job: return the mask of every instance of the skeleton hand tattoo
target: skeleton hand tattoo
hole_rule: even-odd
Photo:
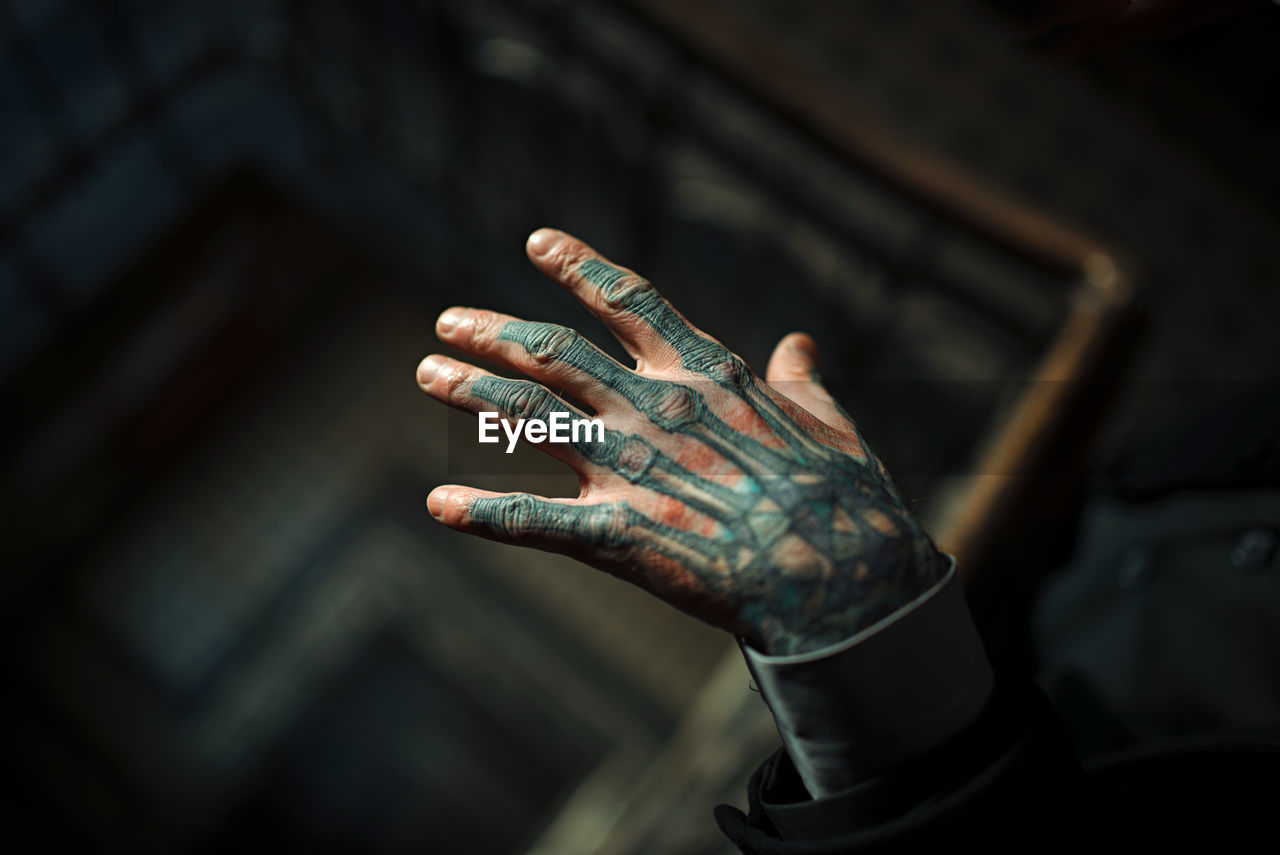
[[[450,308],[436,322],[440,339],[469,354],[512,368],[548,385],[504,378],[441,355],[428,356],[418,367],[418,383],[429,395],[467,412],[498,411],[504,419],[545,419],[554,411],[589,417],[546,388],[560,388],[593,408],[606,427],[604,441],[539,445],[578,471],[581,495],[571,499],[493,493],[456,485],[439,486],[427,497],[430,514],[449,527],[505,542],[561,552],[634,583],[695,617],[735,633],[766,654],[802,653],[842,641],[919,597],[940,580],[949,564],[905,507],[885,470],[850,419],[820,384],[813,341],[799,333],[780,341],[763,380],[721,343],[694,327],[642,277],[606,261],[579,239],[545,228],[531,235],[526,249],[533,264],[600,317],[636,361],[634,370],[616,361],[571,329],[475,309]]]

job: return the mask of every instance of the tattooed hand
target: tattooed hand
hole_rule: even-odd
[[[417,382],[432,397],[469,412],[498,411],[506,418],[545,419],[553,410],[588,417],[546,388],[561,389],[593,408],[606,427],[604,442],[539,445],[578,471],[580,496],[552,500],[526,494],[497,494],[456,485],[440,486],[427,497],[430,514],[452,528],[506,542],[561,552],[632,582],[695,617],[739,635],[762,652],[778,655],[805,652],[844,640],[915,599],[941,579],[948,563],[905,508],[883,467],[817,377],[815,345],[801,333],[781,340],[762,381],[738,356],[688,322],[643,277],[605,261],[586,244],[560,232],[543,228],[530,236],[526,250],[534,265],[600,317],[636,361],[634,369],[623,366],[571,329],[476,309],[450,308],[436,322],[439,338],[460,350],[521,372],[542,383],[505,379],[464,363],[433,354],[420,363]]]

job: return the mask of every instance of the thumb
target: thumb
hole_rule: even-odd
[[[775,348],[766,368],[766,381],[778,391],[822,421],[834,427],[853,428],[852,422],[823,386],[817,371],[818,354],[816,345],[810,336],[801,332],[793,332],[783,337]]]

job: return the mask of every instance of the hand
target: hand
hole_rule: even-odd
[[[534,265],[603,321],[637,363],[629,370],[571,329],[476,309],[450,308],[436,321],[439,339],[464,352],[516,370],[546,384],[507,379],[441,355],[428,356],[418,367],[418,383],[431,397],[468,412],[497,411],[505,418],[546,419],[553,410],[588,417],[546,388],[561,389],[593,408],[606,426],[604,441],[538,446],[578,471],[581,495],[569,500],[493,493],[456,485],[439,486],[427,497],[430,514],[451,528],[501,541],[568,554],[639,586],[695,617],[739,635],[766,654],[807,652],[845,639],[920,596],[941,579],[948,563],[904,506],[884,469],[816,375],[816,349],[808,336],[793,333],[779,342],[763,381],[736,355],[688,322],[643,277],[607,262],[583,242],[544,228],[530,236],[526,250]],[[786,396],[769,384],[785,384]]]

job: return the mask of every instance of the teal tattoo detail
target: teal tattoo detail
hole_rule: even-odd
[[[676,352],[697,381],[677,382],[641,376],[613,360],[572,329],[551,324],[511,321],[500,330],[499,339],[519,344],[531,358],[585,374],[626,400],[650,425],[649,435],[675,434],[703,445],[741,475],[730,485],[679,464],[642,435],[606,429],[604,442],[572,444],[572,452],[590,464],[619,474],[633,485],[672,500],[716,522],[712,532],[684,530],[654,519],[626,502],[572,505],[521,495],[473,500],[467,514],[473,524],[501,538],[568,546],[631,570],[631,580],[664,593],[648,571],[658,557],[690,574],[698,582],[686,610],[721,615],[731,628],[771,655],[803,652],[842,641],[915,600],[939,581],[949,564],[905,507],[883,466],[854,427],[863,455],[846,453],[814,438],[772,397],[740,358],[688,324],[646,280],[592,258],[577,265],[577,275],[598,289],[609,310],[638,317]],[[553,410],[574,411],[567,403],[536,383],[485,376],[476,379],[468,392],[511,418],[545,418]],[[746,406],[775,440],[768,445],[730,426],[716,414],[727,400]]]

